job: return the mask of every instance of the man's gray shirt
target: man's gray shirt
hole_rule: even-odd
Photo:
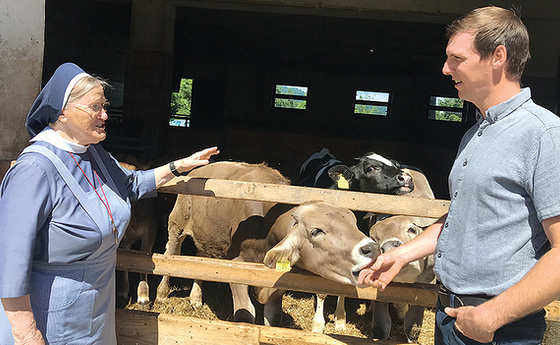
[[[459,294],[477,294],[498,295],[519,281],[550,247],[540,221],[560,215],[560,118],[532,102],[530,88],[524,88],[521,92],[509,100],[489,109],[485,115],[477,114],[478,121],[463,137],[449,179],[451,202],[447,219],[435,250],[435,273],[439,280],[450,290]]]

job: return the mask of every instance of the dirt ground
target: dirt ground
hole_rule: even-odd
[[[143,308],[132,302],[125,308],[136,310],[140,310],[196,317],[211,320],[221,320],[232,321],[232,312],[231,293],[228,284],[222,283],[204,282],[203,287],[203,307],[195,310],[190,304],[188,298],[191,284],[190,280],[175,278],[171,278],[171,284],[174,288],[168,299],[156,303],[152,302],[147,308]],[[336,297],[328,296],[325,302],[325,319],[327,323],[325,327],[324,334],[342,334],[356,337],[372,339],[371,330],[371,317],[367,310],[367,304],[364,300],[346,299],[347,321],[347,330],[338,332],[334,327],[333,313],[336,306]],[[310,330],[315,306],[315,295],[306,293],[291,292],[284,295],[283,302],[283,314],[281,327],[305,330]],[[423,326],[417,343],[423,345],[433,345],[434,315],[433,310],[427,309],[424,314]],[[560,345],[560,322],[549,322],[544,342],[545,345]],[[394,323],[389,340],[401,342],[407,341],[401,326]],[[150,277],[150,296],[153,301],[159,281],[159,277]],[[256,305],[258,314],[261,315],[261,319],[257,319],[257,323],[262,323],[262,307]]]

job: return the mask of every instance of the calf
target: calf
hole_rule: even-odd
[[[436,219],[426,219],[417,217],[401,216],[393,216],[380,221],[371,227],[370,232],[370,237],[379,244],[383,253],[390,251],[416,237],[423,231],[427,224],[433,223]],[[410,283],[420,282],[421,283],[432,283],[434,279],[433,267],[435,258],[431,255],[425,258],[414,261],[405,266],[394,279],[395,282]],[[416,342],[418,338],[423,319],[423,307],[419,306],[409,306],[403,303],[393,303],[397,311],[397,318],[404,321],[404,332],[410,342]],[[375,338],[384,340],[388,339],[392,323],[388,308],[388,302],[372,301],[371,305],[372,311],[372,333]]]
[[[289,261],[291,265],[303,268],[327,278],[356,286],[359,270],[376,258],[380,254],[379,246],[357,229],[355,217],[351,211],[321,202],[309,202],[296,207],[287,205],[253,201],[214,198],[191,195],[179,195],[169,219],[169,238],[165,254],[179,254],[180,245],[186,236],[191,236],[197,248],[197,254],[211,257],[264,263],[272,268],[280,259]],[[216,178],[266,183],[289,184],[288,180],[275,170],[262,164],[251,164],[231,162],[217,162],[194,170],[188,176],[193,177]],[[235,320],[255,322],[255,308],[249,297],[249,287],[245,285],[231,284]],[[278,318],[279,312],[276,308],[281,300],[282,290],[257,288],[258,299],[265,304],[265,324],[274,324]],[[200,282],[194,282],[189,299],[194,306],[202,305]],[[165,298],[169,292],[169,280],[164,277],[158,288],[158,298]]]
[[[355,191],[399,195],[403,195],[414,192],[415,186],[413,178],[408,171],[402,169],[398,161],[386,158],[374,152],[369,152],[356,159],[357,163],[352,166],[345,165],[333,155],[326,147],[311,155],[302,165],[300,169],[300,185],[304,186],[335,189],[346,189]],[[326,295],[317,295],[317,307],[312,324],[312,330],[316,332],[322,332],[325,322],[322,310]],[[335,313],[335,329],[342,329],[346,328],[346,317],[344,305],[345,298],[339,296]],[[358,226],[361,231],[368,235],[371,220],[376,217],[370,213],[356,211]]]
[[[379,214],[369,214],[368,219],[370,223],[368,233],[381,247],[383,252],[389,251],[419,235],[426,227],[434,223],[435,219],[430,218],[399,216],[394,216]],[[410,264],[403,269],[395,280],[399,282],[414,283],[414,282],[429,283],[434,280],[433,267],[433,255]],[[404,321],[404,330],[409,341],[416,341],[422,324],[423,316],[423,308],[419,306],[409,306],[405,304],[394,303],[398,319]],[[372,301],[371,305],[372,313],[372,331],[374,337],[386,340],[391,329],[392,322],[388,309],[388,303],[376,301]],[[434,199],[435,197],[426,176],[417,168],[411,166],[402,169],[404,173],[411,177],[415,186],[414,190],[401,196],[406,197]],[[346,317],[344,305],[345,298],[339,296],[334,316],[336,329],[344,329],[346,325]],[[317,309],[313,322],[312,330],[321,332],[324,326],[324,318],[321,311],[325,296],[317,295]]]
[[[369,234],[374,241],[379,244],[383,253],[390,251],[418,236],[428,226],[434,223],[436,219],[408,216],[390,216],[379,221],[370,227]],[[403,268],[393,281],[405,283],[432,283],[435,277],[433,271],[434,259],[432,255],[410,263]],[[410,342],[416,342],[422,325],[424,308],[420,306],[412,306],[402,303],[392,303],[397,311],[397,318],[403,321],[405,334]],[[386,340],[390,333],[392,322],[388,309],[389,303],[372,300],[371,306],[372,312],[372,333],[375,338]],[[434,199],[434,194],[425,175],[415,168],[403,169],[413,177],[416,188],[413,192],[402,197],[412,197]]]
[[[321,151],[314,154],[303,164],[300,170],[300,185],[313,187],[337,189],[347,189],[356,191],[400,195],[411,192],[414,188],[412,177],[402,170],[398,161],[386,158],[374,152],[370,152],[358,158],[356,164],[352,166],[347,166],[338,160],[324,147]]]
[[[400,195],[416,198],[422,198],[435,199],[433,191],[425,174],[419,169],[413,166],[403,165],[402,168],[403,173],[411,177],[415,187],[414,189],[406,193]]]
[[[181,251],[181,246],[186,237],[190,236],[193,240],[197,250],[197,255],[202,256],[223,259],[231,259],[239,255],[239,247],[242,239],[258,236],[263,237],[267,236],[258,233],[263,218],[274,203],[228,199],[212,198],[202,196],[179,194],[169,217],[168,226],[168,240],[166,246],[165,255],[179,255]],[[211,164],[194,169],[187,175],[192,178],[209,178],[288,185],[291,182],[277,171],[263,164],[250,164],[239,162],[216,162]],[[195,307],[202,307],[202,296],[201,281],[194,280],[190,295],[190,302]],[[164,276],[157,289],[157,299],[166,298],[170,291],[168,276]]]
[[[355,215],[349,210],[322,202],[308,202],[279,214],[272,209],[267,216],[263,230],[268,233],[266,239],[247,239],[241,245],[240,255],[235,260],[261,262],[270,267],[275,267],[277,262],[286,260],[294,266],[302,268],[326,278],[347,284],[357,285],[357,278],[359,271],[379,255],[379,246],[357,229]],[[257,301],[264,304],[264,325],[274,325],[278,323],[281,312],[281,300],[284,290],[255,287]],[[249,297],[248,285],[231,284],[232,295],[234,304],[234,316],[237,321],[255,322],[255,309]],[[269,228],[266,224],[272,224]]]

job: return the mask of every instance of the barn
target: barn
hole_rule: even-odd
[[[48,0],[44,1],[7,1],[2,8],[2,27],[0,101],[4,110],[0,116],[0,160],[14,159],[26,142],[27,135],[21,124],[30,105],[41,86],[61,63],[72,60],[87,71],[108,79],[114,88],[108,95],[111,105],[106,146],[112,153],[125,152],[133,154],[144,162],[177,156],[211,145],[218,145],[222,152],[220,158],[252,162],[266,161],[294,181],[298,180],[298,167],[312,153],[326,147],[340,160],[351,163],[353,158],[372,150],[423,169],[432,183],[437,198],[447,198],[446,178],[461,136],[473,122],[472,104],[453,105],[457,95],[450,77],[440,73],[445,57],[445,28],[453,19],[486,2],[400,0],[382,3],[376,1],[256,0],[159,0],[155,1],[133,0],[95,1]],[[511,0],[494,2],[495,6],[518,6],[532,36],[532,57],[527,66],[522,83],[532,88],[534,100],[555,112],[558,106],[558,67],[560,59],[560,4],[543,1]],[[175,114],[170,105],[172,94],[179,91],[182,80],[190,85],[191,102],[187,114]]]
[[[106,94],[111,104],[104,147],[114,154],[127,153],[144,162],[163,163],[205,147],[216,145],[222,150],[219,159],[257,163],[265,161],[296,183],[299,179],[299,167],[310,155],[326,146],[338,159],[351,164],[355,158],[370,150],[421,168],[429,178],[437,199],[448,199],[447,178],[462,134],[474,123],[474,105],[458,101],[451,78],[440,73],[445,57],[445,28],[452,20],[476,7],[488,5],[487,1],[399,0],[393,1],[329,0],[9,0],[0,4],[0,137],[0,178],[6,163],[14,159],[27,143],[28,135],[23,125],[26,114],[39,90],[62,62],[73,61],[87,71],[107,79],[114,88]],[[560,26],[560,3],[543,0],[495,0],[494,5],[518,8],[531,35],[532,57],[525,70],[522,84],[531,87],[534,101],[557,114],[559,102]]]

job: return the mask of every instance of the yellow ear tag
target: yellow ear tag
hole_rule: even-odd
[[[339,189],[349,189],[349,182],[343,177],[345,176],[340,175],[340,177],[337,182],[337,185]]]
[[[291,270],[291,268],[290,261],[287,259],[281,259],[276,262],[276,271],[283,272],[287,272]]]

